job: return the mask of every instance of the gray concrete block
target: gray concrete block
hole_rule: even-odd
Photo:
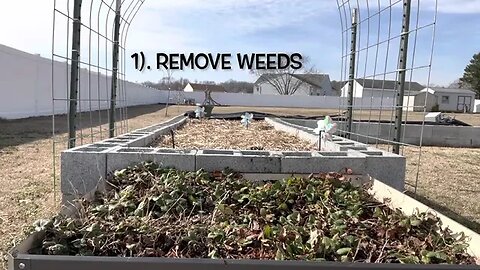
[[[131,147],[145,147],[152,143],[156,138],[155,133],[151,132],[149,133],[147,133],[140,137],[135,138],[128,141],[128,143],[126,143],[126,146]]]
[[[402,127],[404,128],[403,131],[405,135],[405,137],[412,138],[420,138],[422,133],[422,126],[420,125],[409,125]],[[430,137],[432,133],[431,134],[431,129],[426,127],[425,129],[424,127],[424,136]]]
[[[329,152],[316,152],[308,154],[304,153],[284,152],[284,155],[281,160],[281,172],[291,174],[299,174],[339,172],[344,172],[346,168],[352,169],[355,174],[361,174],[365,173],[365,158],[349,156],[346,152],[341,153]]]
[[[167,127],[162,127],[162,128],[155,130],[154,133],[157,138],[161,136],[162,136],[170,134],[171,128]]]
[[[146,146],[145,142],[145,138],[143,135],[142,137],[135,139],[131,140],[127,143],[126,144],[127,147],[142,147]]]
[[[280,157],[270,152],[260,151],[247,151],[225,150],[201,150],[197,152],[196,159],[196,169],[204,169],[207,171],[220,171],[226,168],[229,168],[237,172],[252,173],[279,173],[281,169]]]
[[[338,147],[338,151],[342,152],[343,151],[348,151],[352,150],[357,151],[366,151],[368,147],[368,146],[364,144],[354,143],[353,144],[353,145],[349,143],[344,143],[346,144],[341,145]],[[342,142],[337,143],[333,142],[336,144],[342,144]]]
[[[480,127],[475,127],[470,130],[470,147],[480,147]]]
[[[434,134],[441,134],[441,137],[446,138],[458,138],[463,133],[461,128],[453,126],[433,126],[431,127],[433,135]]]
[[[61,153],[61,190],[63,194],[70,195],[79,195],[81,196],[96,189],[102,190],[104,186],[104,182],[106,175],[106,153],[112,148],[94,148],[90,146],[86,146],[65,151]]]
[[[405,187],[406,165],[406,158],[402,156],[391,154],[385,154],[381,156],[377,155],[366,155],[366,172],[372,177],[400,191],[404,191]]]
[[[333,171],[338,172],[342,171],[346,168],[352,169],[354,174],[365,174],[375,178],[399,190],[404,191],[404,185],[406,161],[404,157],[386,152],[355,141],[343,138],[334,135],[331,141],[322,140],[322,150],[327,152],[314,153],[310,155],[307,153],[285,153],[281,163],[282,169],[282,173],[306,173],[329,172]],[[277,128],[301,137],[306,132],[302,129],[295,128],[295,125],[287,124],[277,119],[268,120]],[[385,124],[375,125],[380,132],[380,136],[389,139],[389,131],[391,136],[392,126]],[[367,123],[356,123],[356,127],[359,131],[369,133]],[[354,138],[367,143],[370,139],[360,136],[353,135]],[[313,136],[309,139],[313,142]]]
[[[184,171],[195,171],[195,156],[196,152],[195,150],[187,151],[171,149],[145,148],[119,148],[114,151],[107,153],[106,162],[106,171],[108,173],[131,166],[150,161],[158,164],[163,167],[174,168]]]

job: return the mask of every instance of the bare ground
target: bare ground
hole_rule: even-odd
[[[24,230],[39,218],[47,218],[56,212],[59,198],[58,183],[59,162],[58,153],[65,148],[66,142],[67,122],[64,116],[55,117],[56,140],[55,148],[56,162],[55,166],[57,178],[55,185],[53,179],[53,160],[52,121],[51,117],[41,117],[10,121],[0,120],[0,190],[0,259],[4,256],[18,238],[22,237]],[[477,176],[479,166],[480,150],[440,148],[425,148],[425,152],[422,161],[422,172],[419,184],[419,194],[431,200],[439,207],[453,215],[461,215],[472,221],[480,222],[480,207],[478,202],[480,197],[480,181]],[[152,105],[128,108],[129,122],[129,131],[154,124],[194,108],[183,106],[169,107],[167,117],[161,105]],[[82,128],[78,135],[84,134],[83,143],[104,138],[107,133],[106,121],[107,117],[106,112],[101,112],[102,122],[96,114],[91,118],[84,113],[80,124]],[[337,114],[338,110],[271,108],[218,107],[213,112],[255,111],[291,115],[311,115]],[[456,115],[457,119],[480,127],[480,115]],[[358,112],[357,117],[365,119],[373,118],[368,111]],[[409,119],[413,120],[422,118],[421,114],[410,113]],[[415,160],[407,150],[406,154],[410,164],[414,166]],[[390,119],[390,113],[382,112],[381,118]],[[409,168],[408,176],[411,180],[413,170]],[[380,117],[380,112],[372,112],[373,116]],[[87,135],[92,132],[97,133],[90,139]],[[428,160],[437,161],[434,165],[429,165]],[[476,229],[480,232],[480,225]],[[95,127],[101,124],[101,128]],[[79,137],[78,142],[82,142]]]

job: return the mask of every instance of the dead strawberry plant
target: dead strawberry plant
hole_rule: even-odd
[[[291,178],[279,181],[254,183],[233,172],[209,174],[203,171],[189,172],[160,168],[155,164],[147,163],[115,172],[108,180],[110,190],[97,196],[93,202],[82,201],[78,217],[57,216],[51,220],[37,222],[35,230],[46,232],[40,247],[30,252],[37,254],[60,255],[193,258],[258,259],[393,263],[434,264],[440,263],[457,264],[474,264],[474,259],[467,254],[468,242],[463,234],[452,234],[448,229],[442,229],[440,220],[432,214],[422,213],[408,216],[377,201],[362,188],[355,187],[336,174],[325,174],[302,178]]]

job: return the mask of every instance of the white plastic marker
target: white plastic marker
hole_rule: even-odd
[[[324,120],[319,120],[317,123],[318,127],[314,130],[315,133],[319,135],[319,141],[318,145],[319,147],[319,151],[321,151],[321,140],[332,140],[333,133],[334,134],[337,130],[337,124],[333,122],[330,116],[326,116]]]
[[[253,118],[253,114],[249,113],[246,113],[240,117],[242,118],[241,123],[248,129],[249,126]]]
[[[195,117],[198,118],[203,118],[205,114],[205,108],[201,106],[197,106],[197,107],[195,111]]]

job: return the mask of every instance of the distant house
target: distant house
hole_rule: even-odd
[[[353,87],[354,91],[353,92],[354,97],[359,98],[369,98],[373,97],[376,98],[395,98],[397,92],[398,86],[397,88],[398,81],[385,80],[359,79],[355,79]],[[417,94],[426,87],[416,82],[407,82],[405,90],[405,96],[413,96]],[[348,97],[348,82],[344,82],[341,91],[341,97]]]
[[[225,88],[222,85],[206,84],[188,83],[184,89],[184,92],[192,92],[196,91],[201,92],[199,91],[204,92],[208,90],[209,90],[212,92],[226,92]]]
[[[416,95],[414,103],[415,107],[414,111],[423,111],[423,106],[425,106],[425,99],[427,103],[426,106],[426,110],[429,111],[436,110],[444,112],[473,112],[475,104],[475,92],[467,89],[441,88],[439,87],[429,87],[431,88],[426,88]]]
[[[329,75],[325,74],[262,74],[254,84],[254,94],[259,95],[280,95],[279,91],[268,81],[274,80],[280,82],[289,82],[290,85],[300,85],[296,92],[291,95],[318,96],[338,96],[340,93],[333,90]]]
[[[340,96],[343,87],[345,86],[345,82],[341,81],[336,81],[334,80],[331,82],[333,90],[337,92]]]

